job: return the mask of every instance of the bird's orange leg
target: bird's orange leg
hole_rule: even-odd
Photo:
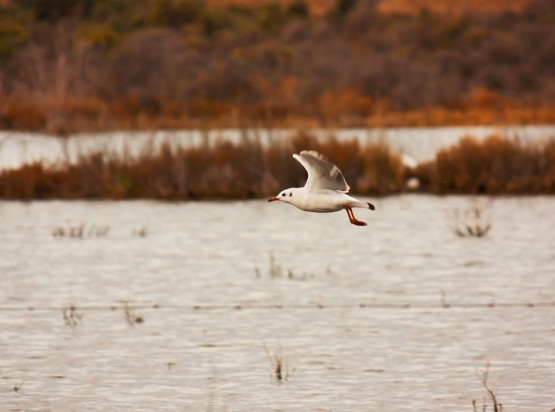
[[[353,211],[351,210],[353,209],[349,207],[347,208],[346,209],[351,223],[355,220]]]
[[[356,217],[355,217],[351,207],[345,207],[345,211],[346,210],[351,224],[353,224],[359,226],[365,226],[368,224],[364,222],[357,220]]]

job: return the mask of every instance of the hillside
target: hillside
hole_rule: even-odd
[[[367,126],[524,123],[555,123],[555,4],[552,0],[516,1],[453,1],[448,9],[447,1],[359,0],[320,1],[271,3],[236,0],[152,0],[141,2],[129,0],[56,0],[55,4],[38,0],[13,1],[0,9],[0,128],[63,131],[123,128],[143,129],[192,127],[303,126]],[[321,10],[315,16],[310,10]]]

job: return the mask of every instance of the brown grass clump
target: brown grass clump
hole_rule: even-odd
[[[405,191],[405,180],[412,177],[418,178],[421,191],[434,193],[499,194],[555,193],[555,139],[532,143],[517,139],[506,139],[494,136],[484,140],[467,137],[454,146],[439,151],[434,160],[410,169],[404,166],[399,155],[390,148],[385,140],[370,144],[361,144],[357,139],[339,140],[333,137],[319,139],[309,133],[299,132],[289,138],[264,144],[256,139],[244,139],[237,143],[223,141],[184,148],[165,143],[158,146],[147,143],[138,156],[130,156],[130,149],[121,153],[101,151],[81,155],[76,163],[64,162],[52,168],[36,162],[17,169],[0,171],[0,199],[118,199],[151,198],[173,200],[218,199],[250,199],[272,195],[287,187],[302,187],[306,180],[306,172],[290,155],[303,150],[317,150],[333,160],[342,171],[354,194],[383,195]]]
[[[467,208],[455,208],[448,213],[451,228],[456,235],[463,238],[466,237],[470,237],[481,238],[486,236],[490,231],[492,227],[492,202],[479,202],[475,199]]]
[[[334,138],[319,140],[311,135],[301,132],[289,139],[263,146],[259,141],[245,140],[240,143],[221,142],[185,148],[174,147],[166,143],[156,148],[147,143],[138,157],[104,152],[98,152],[80,156],[76,164],[66,162],[54,168],[48,168],[39,163],[30,164],[15,170],[5,170],[0,175],[0,199],[48,199],[52,198],[75,199],[117,199],[140,198],[179,199],[206,199],[210,198],[231,199],[256,198],[277,193],[282,187],[303,186],[306,180],[306,172],[290,155],[305,149],[318,150],[334,160],[344,173],[354,192],[369,194],[381,194],[397,192],[403,188],[403,166],[399,157],[384,142],[363,147],[355,140],[341,142]]]
[[[432,191],[437,193],[508,194],[539,193],[553,193],[555,189],[555,140],[532,143],[526,143],[518,139],[505,139],[497,136],[493,136],[482,141],[469,137],[464,138],[455,146],[439,151],[429,171],[432,175],[428,178]]]
[[[79,313],[76,306],[71,304],[68,308],[63,308],[62,313],[63,318],[65,325],[74,327],[75,326],[79,325],[82,321],[83,315]]]

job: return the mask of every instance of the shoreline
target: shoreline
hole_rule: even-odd
[[[412,191],[437,194],[555,194],[555,135],[542,140],[510,139],[495,135],[480,139],[473,137],[463,137],[451,144],[437,149],[433,158],[417,161],[400,153],[387,139],[379,138],[365,145],[353,138],[340,139],[333,136],[319,138],[314,134],[299,132],[286,138],[270,140],[266,146],[255,140],[247,139],[236,142],[217,140],[212,144],[181,146],[147,140],[132,149],[124,144],[119,152],[108,146],[103,146],[87,151],[77,146],[75,153],[70,153],[67,145],[61,147],[65,156],[50,165],[37,161],[12,169],[0,171],[0,199],[127,199],[152,198],[170,200],[233,199],[260,198],[276,194],[282,187],[299,187],[305,184],[306,174],[291,158],[291,154],[308,148],[319,151],[333,160],[351,183],[352,192],[362,195],[381,196]]]

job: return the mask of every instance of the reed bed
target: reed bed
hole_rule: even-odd
[[[462,138],[459,143],[449,148],[440,150],[433,161],[419,166],[414,172],[415,176],[419,177],[423,183],[425,190],[440,194],[452,193],[459,194],[524,194],[555,193],[555,138],[538,142],[531,142],[516,138],[512,139],[507,139],[496,136],[492,136],[482,141],[469,137]]]
[[[177,147],[166,143],[155,147],[152,143],[145,144],[138,156],[106,150],[81,155],[76,162],[64,161],[54,166],[34,163],[0,173],[0,199],[124,199],[147,198],[174,200],[220,199],[248,199],[274,195],[285,187],[303,186],[306,179],[306,172],[290,155],[306,149],[316,150],[331,158],[340,168],[354,193],[377,196],[404,192],[407,179],[417,178],[420,183],[419,191],[440,194],[448,193],[495,194],[555,193],[555,139],[534,143],[527,143],[522,140],[493,137],[483,140],[466,137],[453,147],[439,151],[433,161],[410,168],[406,167],[399,156],[384,140],[370,144],[361,144],[358,140],[318,139],[309,133],[299,132],[289,138],[262,145],[257,139],[244,139],[238,143],[223,141],[188,147]]]
[[[81,155],[76,163],[64,162],[51,168],[39,163],[30,164],[15,170],[5,170],[0,175],[0,197],[6,199],[117,199],[150,198],[174,200],[258,198],[275,194],[284,187],[303,186],[306,179],[306,172],[290,155],[308,148],[322,152],[333,159],[343,171],[353,190],[359,193],[383,194],[399,192],[403,185],[403,166],[399,156],[387,147],[385,143],[362,146],[355,140],[340,142],[333,138],[319,140],[307,133],[299,133],[289,139],[266,145],[251,139],[240,143],[220,142],[185,148],[163,144],[155,148],[150,144],[145,145],[138,156],[104,151]]]

